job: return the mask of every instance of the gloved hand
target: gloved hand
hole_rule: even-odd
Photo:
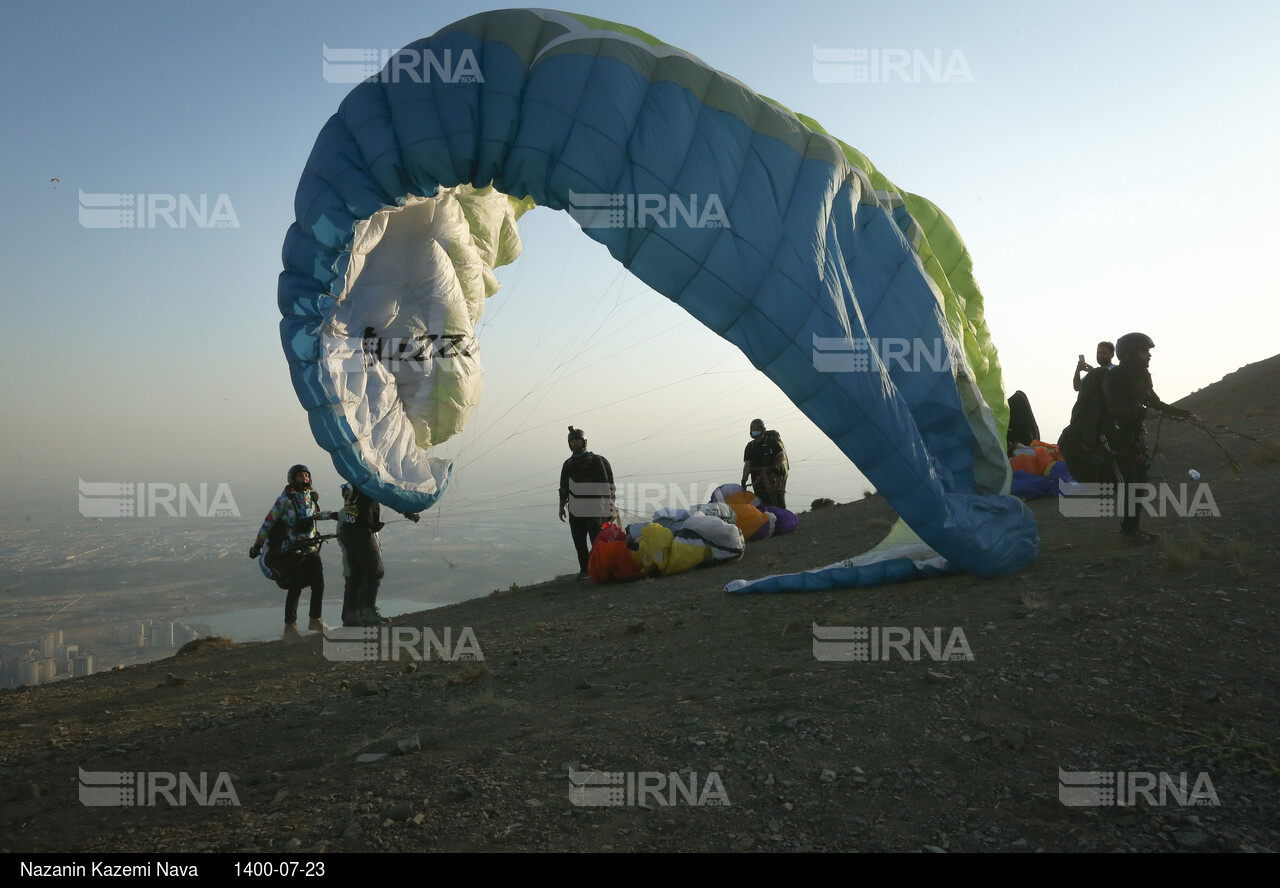
[[[413,523],[417,523],[420,519],[420,515],[417,513],[405,513],[404,517],[408,520]]]
[[[249,556],[252,561],[258,559],[262,551],[262,544],[254,543],[249,550]]]

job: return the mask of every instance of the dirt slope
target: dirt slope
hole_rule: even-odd
[[[1280,658],[1277,654],[1276,449],[1225,435],[1219,441],[1242,466],[1235,477],[1217,443],[1196,429],[1164,422],[1160,438],[1166,480],[1180,484],[1190,467],[1201,472],[1221,516],[1145,521],[1164,538],[1159,545],[1123,546],[1113,520],[1065,518],[1054,499],[1031,502],[1041,533],[1041,557],[1021,574],[990,580],[960,576],[879,589],[738,598],[721,591],[729,579],[817,567],[861,551],[878,541],[895,516],[879,498],[803,514],[799,533],[751,546],[743,562],[672,578],[600,587],[567,578],[396,620],[398,626],[472,631],[483,661],[330,662],[314,635],[297,645],[207,643],[167,660],[67,682],[0,693],[0,848],[10,851],[873,850],[907,851],[1276,850],[1280,847]],[[78,799],[79,770],[228,775],[239,805],[89,807]],[[940,629],[944,643],[959,628],[974,659],[828,662],[814,658],[812,625]],[[1263,441],[1280,442],[1280,357],[1247,367],[1180,403]],[[1134,805],[1068,806],[1060,801],[1059,770],[1123,772],[1122,791],[1164,771],[1207,804],[1179,804],[1176,794],[1138,796]],[[623,772],[621,805],[572,805],[568,771]],[[670,795],[671,773],[712,806]],[[638,803],[629,779],[667,787]]]

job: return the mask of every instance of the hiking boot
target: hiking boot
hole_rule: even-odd
[[[343,628],[362,627],[365,625],[360,616],[360,611],[343,611],[341,618]]]
[[[577,575],[576,579],[581,580],[589,578],[589,572],[583,571]]]
[[[298,631],[296,623],[285,623],[282,639],[286,644],[295,642],[300,640],[300,635]]]
[[[390,621],[382,615],[375,607],[361,608],[360,617],[364,626],[378,626],[387,624]]]
[[[310,618],[308,626],[310,631],[324,632],[328,632],[331,627],[324,623],[321,618]]]

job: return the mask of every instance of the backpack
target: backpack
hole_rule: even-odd
[[[775,430],[766,430],[762,439],[772,444],[776,444],[778,449],[784,453],[782,465],[779,468],[782,479],[786,479],[789,474],[789,456],[785,452],[785,447],[780,436],[780,433]]]
[[[1116,477],[1112,456],[1107,444],[1105,433],[1110,424],[1101,384],[1108,368],[1095,368],[1084,379],[1072,410],[1070,422],[1059,438],[1058,445],[1069,472],[1075,480],[1090,483],[1102,483],[1114,481]]]

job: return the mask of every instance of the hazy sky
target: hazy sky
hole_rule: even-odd
[[[790,3],[776,16],[738,2],[581,2],[571,9],[637,26],[706,60],[866,153],[896,184],[929,198],[951,216],[971,250],[1008,388],[1027,392],[1045,438],[1056,439],[1074,399],[1068,380],[1077,354],[1134,329],[1153,336],[1156,390],[1170,401],[1276,351],[1280,315],[1275,264],[1267,259],[1277,225],[1280,4],[1258,3]],[[4,200],[0,472],[5,489],[75,503],[77,479],[230,483],[246,516],[260,514],[293,461],[311,464],[319,488],[336,492],[339,477],[314,441],[289,381],[277,331],[276,280],[298,178],[316,135],[351,87],[322,77],[322,47],[395,49],[489,5],[464,2],[19,2],[7,4],[0,39],[5,134],[0,150]],[[552,503],[569,422],[586,429],[592,448],[610,457],[623,483],[659,485],[736,481],[749,421],[756,414],[783,431],[793,460],[792,506],[822,495],[853,500],[864,487],[847,461],[741,355],[622,270],[565,215],[541,209],[521,221],[526,256],[505,270],[481,326],[487,395],[466,433],[444,449],[459,460],[455,485],[440,506],[457,514],[482,514],[534,496]],[[235,226],[111,230],[81,225],[81,192],[186,196],[234,215]],[[968,76],[943,82],[924,68],[872,69],[871,83],[828,82],[814,61],[826,50],[868,50],[870,58],[936,59]]]

